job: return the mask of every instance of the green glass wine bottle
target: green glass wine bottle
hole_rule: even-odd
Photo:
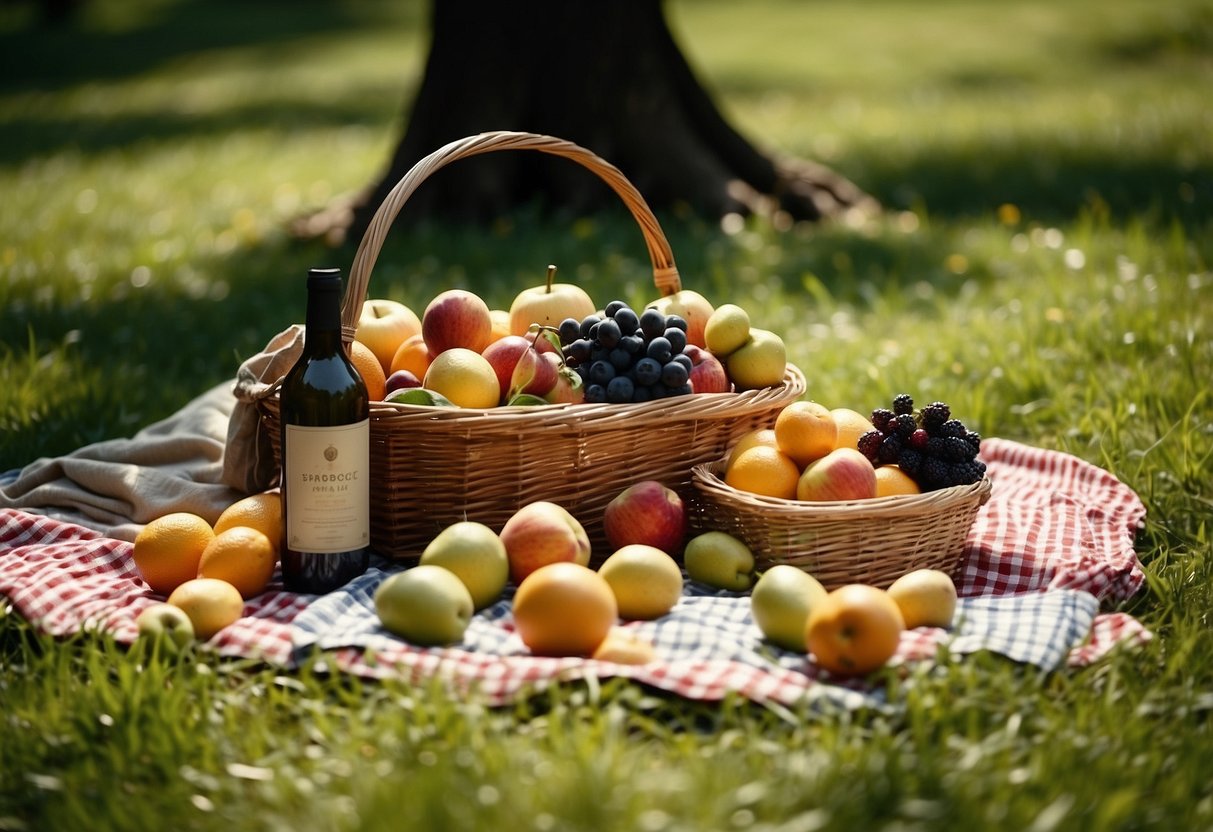
[[[342,281],[340,269],[311,269],[307,279],[308,297],[303,352],[280,386],[282,485],[285,537],[281,551],[282,576],[287,589],[298,592],[327,593],[366,571],[369,561],[370,442],[369,397],[366,386],[347,356],[342,340],[340,304]]]

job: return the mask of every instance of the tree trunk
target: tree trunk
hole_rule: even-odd
[[[655,209],[685,203],[704,216],[782,211],[792,219],[819,220],[852,208],[875,210],[875,202],[850,181],[824,167],[801,160],[777,158],[756,148],[728,124],[674,42],[659,0],[614,0],[608,4],[544,0],[508,4],[495,0],[433,0],[432,41],[423,79],[403,136],[383,177],[353,202],[310,220],[312,234],[348,227],[349,235],[358,237],[389,190],[416,161],[449,141],[489,130],[517,130],[549,134],[578,143],[619,167]],[[461,161],[424,183],[401,213],[483,221],[536,200],[546,207],[585,213],[614,198],[587,170],[539,154],[501,153]]]

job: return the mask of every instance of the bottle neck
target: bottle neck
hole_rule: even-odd
[[[341,347],[342,322],[341,317],[341,284],[339,275],[317,279],[314,271],[308,282],[308,296],[306,317],[305,348],[309,353],[330,353]]]

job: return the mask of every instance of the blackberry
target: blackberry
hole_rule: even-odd
[[[944,441],[944,451],[943,458],[948,461],[957,463],[966,462],[972,459],[974,455],[973,449],[965,439],[956,437],[947,437]]]
[[[944,456],[946,444],[943,437],[934,436],[929,438],[922,450],[926,455],[934,457],[940,457]]]
[[[897,464],[905,473],[913,478],[917,473],[924,460],[923,454],[911,447],[903,447],[897,459]]]
[[[909,394],[903,393],[896,396],[893,401],[893,412],[898,415],[909,414],[913,414],[913,399]]]
[[[955,419],[950,419],[943,423],[935,433],[937,435],[943,437],[953,437],[962,438],[966,436],[967,430],[963,423]]]
[[[892,411],[882,408],[878,408],[872,411],[871,418],[871,422],[876,429],[883,432],[888,429],[888,425],[895,415]]]
[[[936,429],[950,418],[950,407],[944,402],[936,401],[923,408],[920,413],[924,426],[931,430]]]
[[[917,424],[912,414],[903,413],[898,415],[889,424],[888,430],[894,431],[898,435],[904,439],[908,439],[917,429]]]
[[[877,464],[879,449],[884,438],[882,433],[877,430],[870,430],[861,435],[857,441],[857,449],[874,464]]]
[[[879,464],[892,464],[896,462],[903,446],[901,438],[895,434],[886,434],[882,440],[878,450],[877,457]]]
[[[980,452],[981,438],[979,433],[969,430],[965,436],[965,440],[973,449],[975,455]]]
[[[924,459],[919,467],[917,479],[922,490],[927,491],[945,487],[950,478],[949,466],[941,458],[929,457]]]

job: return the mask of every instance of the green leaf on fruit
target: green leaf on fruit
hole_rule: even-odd
[[[423,388],[408,388],[394,391],[386,397],[385,401],[393,403],[428,406],[451,407],[457,407],[454,403],[437,392]]]
[[[548,342],[558,356],[563,357],[561,341],[557,330],[549,326],[539,326],[539,331],[536,337],[536,344],[538,344],[538,339],[542,338]]]
[[[518,394],[507,401],[508,406],[532,406],[549,404],[549,402],[542,398],[531,394]]]

